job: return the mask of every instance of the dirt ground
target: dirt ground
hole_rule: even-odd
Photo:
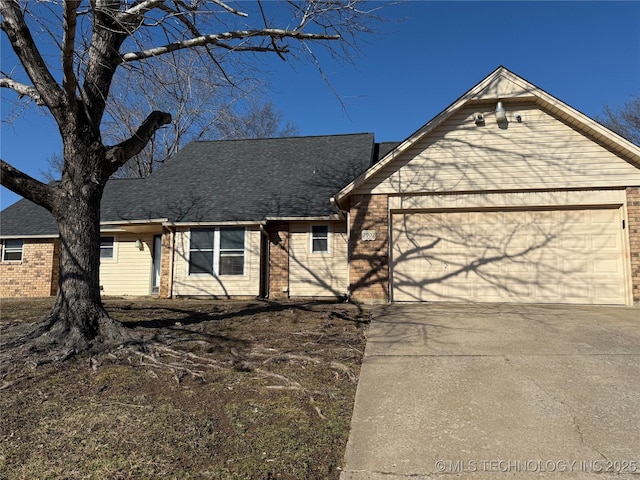
[[[353,304],[234,302],[181,299],[105,299],[108,312],[145,338],[144,345],[110,350],[96,356],[78,355],[63,363],[4,369],[0,381],[0,479],[338,479],[343,458],[370,313]],[[5,343],[28,329],[51,308],[54,299],[1,300],[0,343]]]

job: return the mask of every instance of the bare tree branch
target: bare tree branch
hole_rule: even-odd
[[[237,51],[254,51],[258,52],[277,51],[283,53],[287,53],[289,49],[285,46],[279,46],[276,51],[271,47],[267,47],[259,45],[244,45],[234,46],[224,43],[224,41],[233,40],[244,40],[252,38],[268,38],[276,40],[286,38],[290,38],[298,40],[338,40],[342,37],[338,35],[307,33],[281,29],[258,29],[256,30],[241,30],[216,34],[205,35],[187,40],[176,42],[142,51],[126,53],[121,56],[121,62],[124,63],[136,61],[161,55],[174,51],[208,45],[215,45],[227,49]]]
[[[40,101],[47,105],[58,124],[62,124],[64,120],[61,110],[62,104],[62,94],[59,86],[55,80],[36,46],[30,31],[26,23],[18,2],[3,0],[0,3],[0,13],[2,20],[0,27],[6,34],[14,50],[40,97]],[[28,95],[35,100],[39,101],[32,95]]]
[[[213,0],[213,2],[220,6],[229,12],[239,16],[246,17],[248,17],[248,14],[237,10],[233,8],[224,2],[220,0]]]
[[[27,96],[34,100],[36,104],[41,106],[45,104],[45,103],[42,97],[35,87],[28,85],[23,84],[12,79],[8,77],[0,78],[0,88],[8,88],[13,90],[18,93],[20,97]]]
[[[66,95],[68,104],[73,106],[74,111],[76,106],[75,95],[77,84],[77,80],[73,69],[74,61],[74,53],[77,18],[77,12],[80,2],[77,0],[67,0],[64,2],[63,19],[63,29],[62,56],[63,82],[63,89]]]
[[[605,105],[603,118],[596,118],[604,125],[631,142],[640,146],[640,95],[630,100],[621,107],[615,108]]]
[[[110,174],[114,172],[128,160],[142,150],[147,144],[155,132],[164,125],[168,124],[173,120],[169,113],[158,111],[153,111],[144,121],[133,136],[126,140],[114,146],[107,148],[107,160],[111,163]]]
[[[130,8],[119,14],[118,13],[118,18],[119,22],[124,23],[128,23],[132,21],[142,15],[152,10],[158,6],[163,4],[165,0],[146,0],[135,4]]]
[[[45,208],[50,211],[53,209],[54,192],[53,188],[16,169],[0,158],[0,182],[3,186]]]

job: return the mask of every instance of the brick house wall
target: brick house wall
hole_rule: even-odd
[[[289,295],[289,224],[284,222],[270,224],[267,228],[269,240],[269,264],[268,287],[268,297],[271,299],[286,299]]]
[[[172,298],[173,267],[174,239],[176,234],[170,229],[163,226],[161,242],[161,249],[160,282],[158,294],[160,298]]]
[[[371,302],[385,302],[389,300],[389,248],[388,195],[352,195],[349,220],[350,224],[349,255],[349,285],[351,298],[356,301]],[[375,240],[362,240],[362,230],[375,231]]]
[[[634,304],[640,305],[640,187],[632,187],[626,189],[627,201],[628,232],[630,243],[630,259],[632,274],[632,291]]]
[[[44,297],[53,295],[57,292],[59,260],[59,241],[55,239],[24,239],[22,261],[18,262],[0,262],[0,297]]]

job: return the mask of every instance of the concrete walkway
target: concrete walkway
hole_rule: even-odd
[[[378,308],[370,326],[341,480],[449,479],[554,478],[640,479],[640,309],[619,307],[534,306],[510,305],[395,304]]]

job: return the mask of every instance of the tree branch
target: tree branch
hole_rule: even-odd
[[[63,29],[62,56],[63,82],[63,89],[66,93],[68,105],[74,105],[75,110],[76,99],[75,94],[77,86],[77,80],[73,69],[74,61],[74,53],[77,18],[77,9],[80,3],[78,0],[67,0],[64,2],[63,19]]]
[[[46,105],[42,97],[35,87],[28,85],[23,84],[12,79],[8,77],[0,78],[0,88],[8,88],[13,90],[18,93],[20,97],[25,96],[29,97],[35,101],[37,105],[41,106]]]
[[[0,27],[6,34],[14,50],[40,97],[40,101],[49,108],[59,125],[65,121],[61,111],[62,103],[62,93],[58,84],[47,67],[46,63],[42,57],[28,28],[18,2],[2,0],[0,4],[0,14],[2,18]],[[35,100],[34,95],[30,95]]]
[[[52,187],[41,182],[15,168],[0,158],[0,184],[17,194],[51,211],[53,207],[54,191]]]
[[[156,131],[164,125],[168,124],[173,120],[169,113],[158,111],[153,111],[144,121],[133,136],[126,140],[114,146],[108,147],[106,155],[110,165],[107,169],[110,175],[131,158],[140,152],[148,143]]]
[[[198,37],[178,42],[171,43],[164,46],[152,48],[144,51],[126,53],[121,56],[121,63],[127,63],[157,56],[172,52],[178,50],[208,45],[216,45],[227,49],[241,51],[274,51],[273,47],[255,46],[234,46],[223,43],[223,41],[254,38],[256,37],[276,39],[291,38],[298,40],[339,40],[341,35],[335,35],[306,33],[288,30],[278,29],[259,29],[257,30],[241,30],[216,34],[205,35]],[[276,51],[286,53],[288,50],[284,47],[277,47]]]

